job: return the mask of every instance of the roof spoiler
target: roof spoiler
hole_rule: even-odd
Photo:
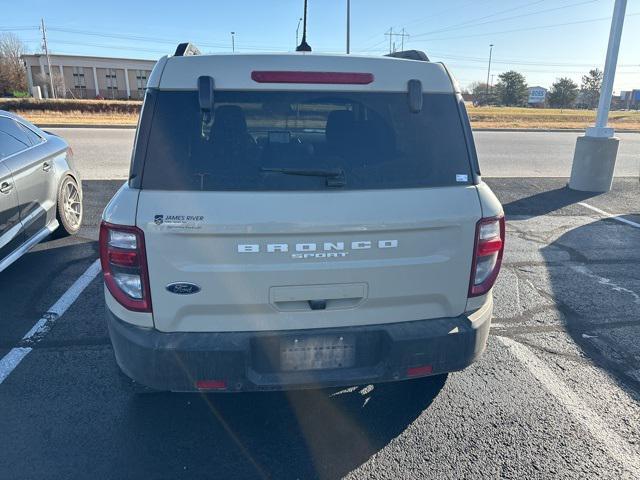
[[[200,55],[201,53],[199,49],[193,44],[188,42],[180,43],[177,47],[174,56],[185,56]]]
[[[423,61],[429,61],[429,59],[425,52],[418,50],[408,50],[404,51],[400,51],[387,54],[384,56],[390,57],[406,59],[412,60]]]

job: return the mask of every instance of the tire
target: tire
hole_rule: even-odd
[[[55,236],[59,238],[71,235],[75,235],[79,230],[82,224],[83,215],[82,194],[81,188],[73,177],[67,175],[62,179],[58,190],[56,211],[57,217],[60,227],[57,231]]]

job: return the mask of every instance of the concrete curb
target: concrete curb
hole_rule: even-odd
[[[552,133],[561,133],[565,132],[572,133],[584,133],[586,129],[580,129],[570,128],[564,129],[547,129],[521,128],[472,128],[473,131],[484,132],[506,132],[525,133],[529,132]],[[615,132],[618,133],[640,133],[640,130],[626,129],[616,129]]]
[[[476,132],[501,132],[524,133],[532,132],[545,133],[584,133],[586,129],[545,129],[523,128],[472,128],[472,130]],[[99,124],[35,124],[40,128],[89,128],[112,129],[135,129],[138,125],[116,124],[107,124],[103,125]],[[616,129],[616,133],[640,133],[640,130]]]
[[[117,129],[135,129],[138,125],[116,124],[109,124],[105,125],[95,124],[40,124],[36,123],[36,127],[37,126],[42,129],[49,128],[82,128]]]

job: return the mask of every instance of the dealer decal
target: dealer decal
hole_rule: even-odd
[[[201,229],[204,223],[204,216],[198,215],[172,215],[156,214],[154,217],[154,224],[157,226],[168,229]]]

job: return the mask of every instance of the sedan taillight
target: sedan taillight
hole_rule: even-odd
[[[100,232],[99,241],[101,262],[105,284],[112,295],[126,309],[139,312],[152,312],[151,303],[149,281],[143,232],[138,227],[118,225],[102,222],[100,226]]]
[[[492,287],[499,273],[504,249],[505,231],[505,225],[504,216],[482,219],[477,223],[470,283],[468,296],[472,297],[486,294]]]

